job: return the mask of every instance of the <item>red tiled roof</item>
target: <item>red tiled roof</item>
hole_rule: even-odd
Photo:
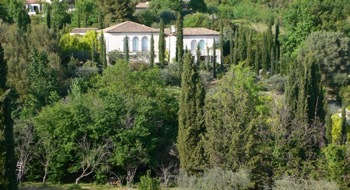
[[[108,33],[128,33],[126,32],[133,33],[141,33],[145,32],[148,33],[159,32],[159,30],[140,24],[130,21],[125,21],[127,22],[120,23],[116,25],[103,29],[103,32]]]
[[[183,28],[183,35],[186,36],[219,36],[220,34],[219,32],[205,28]],[[165,34],[170,35],[171,35],[170,29],[166,28],[168,29],[165,29]]]
[[[41,3],[45,3],[45,0],[26,0],[26,4],[32,4]]]
[[[147,9],[149,4],[149,2],[142,2],[138,3],[135,7],[137,9]]]

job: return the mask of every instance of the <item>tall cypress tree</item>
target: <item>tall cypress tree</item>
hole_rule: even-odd
[[[104,34],[102,30],[101,33],[99,40],[100,46],[100,63],[104,69],[107,68],[106,52],[106,46],[104,36]]]
[[[154,37],[152,32],[151,39],[151,45],[150,49],[151,47],[150,52],[150,66],[153,67],[154,65],[155,52],[153,51],[155,51],[154,48]]]
[[[51,7],[49,3],[47,3],[46,5],[45,3],[46,9],[46,23],[48,28],[50,29],[51,27]]]
[[[257,42],[256,46],[255,53],[254,69],[256,74],[259,75],[260,63],[260,57],[259,50],[260,52],[259,48],[259,44]]]
[[[235,32],[234,43],[234,47],[233,62],[234,64],[238,64],[238,63],[239,57],[238,59],[239,52],[239,48],[238,35],[238,31],[236,28]]]
[[[159,41],[159,63],[162,68],[165,64],[165,44],[164,27],[164,22],[162,18],[161,17],[160,24]]]
[[[269,52],[268,54],[267,43],[267,36],[265,35],[264,34],[263,39],[261,47],[262,47],[261,52],[261,59],[263,72],[263,76],[266,76],[267,71],[268,67],[268,56]]]
[[[340,140],[341,140],[340,144],[342,145],[346,145],[345,144],[347,140],[347,132],[346,127],[347,129],[346,114],[346,106],[344,101],[343,103],[341,115],[341,136]]]
[[[274,44],[275,52],[274,56],[275,54],[276,69],[275,69],[277,74],[278,73],[280,72],[279,59],[280,61],[280,49],[279,34],[280,30],[279,29],[279,21],[280,20],[276,19],[275,26],[275,35]]]
[[[273,48],[271,49],[270,60],[271,64],[270,68],[271,66],[270,71],[271,75],[274,75],[276,72],[276,67],[275,52]]]
[[[182,69],[183,67],[183,57],[184,53],[183,46],[183,20],[181,12],[178,12],[178,17],[176,25],[176,60],[178,64],[178,75],[181,80]]]
[[[202,86],[198,69],[198,66],[193,62],[191,53],[187,52],[184,57],[184,66],[182,75],[181,88],[180,102],[179,117],[179,123],[178,140],[177,144],[179,152],[180,162],[180,167],[185,171],[190,174],[192,174],[203,171],[204,167],[204,152],[202,142],[202,136],[204,135],[205,129],[203,118],[203,112],[205,93],[203,86]]]
[[[127,62],[128,64],[129,62],[129,38],[127,35],[124,39],[124,49],[125,59]]]
[[[252,48],[252,31],[250,30],[247,37],[247,55],[246,64],[247,66],[251,66],[253,63],[253,57],[252,53],[253,55]]]
[[[13,130],[13,122],[11,118],[11,105],[9,95],[9,91],[6,86],[6,82],[7,68],[6,63],[4,59],[3,48],[0,42],[0,189],[9,190],[16,190],[17,188],[16,174],[15,172],[16,168],[14,147]]]
[[[233,32],[234,34],[233,29],[230,34],[230,64],[233,64],[234,58],[233,59],[234,53],[234,47],[233,34],[234,36]]]
[[[224,49],[223,51],[224,47],[224,41],[223,37],[224,39],[223,32],[223,24],[221,20],[220,25],[220,44],[219,42],[220,48],[220,69],[223,70],[224,56]]]
[[[216,79],[217,78],[216,73],[216,43],[214,38],[213,40],[213,47],[212,45],[213,51],[213,78]]]
[[[182,15],[179,11],[178,13],[178,18],[176,24],[176,60],[179,64],[182,63],[183,53],[184,53],[183,46],[183,20]]]

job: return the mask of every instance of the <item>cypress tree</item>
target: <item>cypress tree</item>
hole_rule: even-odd
[[[266,42],[267,58],[267,63],[270,63],[271,61],[271,49],[273,49],[274,39],[273,39],[274,37],[272,33],[272,25],[270,22],[268,25],[268,29],[266,33]]]
[[[99,40],[100,46],[100,63],[104,69],[107,68],[106,52],[106,46],[104,36],[104,34],[102,30],[101,33]]]
[[[14,150],[13,127],[13,122],[11,118],[11,104],[9,96],[9,91],[6,85],[7,67],[6,63],[4,59],[3,48],[0,42],[0,189],[9,190],[17,190],[16,171],[15,154]]]
[[[164,22],[162,18],[161,17],[160,24],[159,41],[159,62],[161,67],[163,67],[165,64],[165,44],[164,27]]]
[[[246,36],[245,34],[246,32],[242,25],[241,25],[239,29],[238,40],[238,61],[242,61],[246,59]]]
[[[124,49],[125,59],[127,62],[128,64],[129,62],[129,39],[127,35],[124,39]]]
[[[255,57],[254,66],[255,72],[258,76],[259,75],[260,63],[260,58],[259,49],[259,45],[258,43],[256,44]]]
[[[330,112],[329,114],[328,106],[326,106],[327,110],[326,112],[325,123],[326,132],[325,136],[326,140],[326,144],[328,144],[332,143],[332,120]]]
[[[275,53],[273,52],[275,52],[273,48],[271,50],[271,55],[270,53],[271,57],[270,61],[271,63],[271,67],[270,65],[271,69],[270,68],[271,71],[271,75],[274,75],[276,72],[276,67],[275,62],[276,64],[275,57]]]
[[[279,32],[279,21],[280,20],[276,19],[275,28],[275,35],[274,44],[275,52],[276,68],[276,72],[280,72],[280,66],[277,64],[279,64],[280,56],[280,49],[279,34],[280,30]]]
[[[220,44],[219,42],[220,48],[220,61],[221,59],[220,64],[220,69],[223,70],[224,57],[224,53],[223,55],[224,51],[223,49],[224,47],[224,41],[223,37],[224,39],[223,32],[223,24],[221,20],[220,25]]]
[[[253,54],[252,49],[252,31],[250,30],[249,34],[248,32],[247,41],[247,55],[246,64],[247,66],[251,66],[253,61],[252,54]]]
[[[234,43],[234,47],[233,62],[234,64],[238,64],[239,57],[238,59],[239,49],[238,35],[238,31],[236,28],[235,32]]]
[[[261,53],[262,67],[263,71],[263,75],[265,78],[266,74],[268,67],[268,57],[267,42],[267,36],[265,35],[264,34],[263,38]]]
[[[205,93],[204,89],[201,83],[200,76],[198,70],[198,66],[193,63],[191,52],[187,52],[184,57],[184,66],[182,75],[181,88],[180,102],[179,115],[179,126],[177,148],[178,146],[180,161],[180,167],[189,174],[193,174],[204,171],[204,153],[202,141],[202,136],[204,135],[205,129],[203,118],[203,112]]]
[[[47,5],[46,12],[46,24],[49,29],[51,28],[51,7],[49,3],[45,4],[46,7]]]
[[[151,45],[150,49],[151,47],[150,52],[150,66],[153,67],[154,65],[155,52],[154,51],[154,39],[153,34],[152,32],[151,39]]]
[[[200,61],[201,53],[199,44],[197,46],[196,55],[197,61],[196,59],[196,64],[199,68],[200,64]]]
[[[209,67],[210,63],[210,50],[208,46],[207,46],[206,50],[207,49],[206,63],[206,67],[209,71],[210,65]]]
[[[346,145],[345,144],[347,140],[347,132],[346,127],[347,129],[346,114],[346,106],[344,102],[343,103],[341,114],[341,136],[340,140],[341,140],[340,144],[342,145]]]
[[[178,12],[178,18],[176,24],[176,61],[180,64],[182,63],[183,53],[184,53],[183,46],[183,20],[182,16],[180,12]]]
[[[214,38],[213,41],[213,78],[216,79],[217,78],[216,73],[216,43]]]
[[[178,17],[176,25],[176,60],[178,64],[178,75],[181,80],[181,76],[183,65],[183,57],[184,53],[183,46],[183,20],[181,12],[178,12]]]
[[[233,64],[234,58],[233,59],[234,55],[234,46],[233,37],[234,33],[233,35],[233,29],[230,34],[230,64]]]

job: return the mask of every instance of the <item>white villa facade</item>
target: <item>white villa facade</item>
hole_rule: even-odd
[[[130,54],[135,54],[138,52],[149,52],[151,45],[151,36],[153,35],[154,40],[155,62],[159,62],[158,55],[159,29],[152,28],[147,26],[130,21],[126,21],[110,27],[106,28],[102,30],[104,34],[106,45],[106,53],[117,50],[123,52],[124,50],[124,40],[127,36],[128,40],[129,50]],[[183,38],[184,50],[186,49],[190,51],[196,60],[197,47],[200,46],[201,58],[203,60],[209,57],[211,61],[213,58],[213,41],[219,42],[219,33],[215,31],[204,28],[183,28]],[[169,63],[175,62],[176,52],[176,30],[173,26],[171,29],[165,29],[166,50],[168,57]],[[221,64],[220,50],[216,48],[216,62]],[[73,29],[73,31],[83,31],[78,29]],[[83,34],[79,32],[80,35]]]
[[[28,14],[31,15],[37,15],[35,14],[39,13],[43,11],[44,4],[46,3],[50,3],[51,5],[51,0],[26,0],[25,3],[26,9],[28,10]],[[59,0],[59,2],[62,2],[62,0]]]

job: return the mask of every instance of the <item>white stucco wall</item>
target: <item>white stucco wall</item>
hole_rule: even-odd
[[[216,61],[217,63],[221,63],[220,50],[218,45],[219,41],[219,36],[184,36],[184,45],[183,49],[185,50],[187,47],[187,50],[191,51],[192,55],[196,57],[197,46],[199,42],[203,40],[204,44],[204,47],[200,54],[203,56],[207,56],[207,47],[209,47],[209,55],[212,56],[213,54],[213,48],[212,50],[213,44],[213,40],[215,39],[216,44],[217,42],[216,48],[217,46],[216,53],[217,58]],[[170,62],[174,61],[176,56],[176,36],[168,36],[166,39],[166,49],[170,54]],[[195,45],[192,45],[192,41],[193,43]]]
[[[130,53],[134,53],[138,51],[142,51],[142,40],[145,36],[148,40],[148,51],[150,51],[151,45],[151,39],[152,33],[104,33],[104,35],[106,43],[106,50],[107,54],[111,51],[117,50],[123,52],[124,50],[124,38],[127,36],[129,39],[128,43],[129,47],[129,51]],[[155,62],[158,62],[158,48],[159,34],[157,33],[153,33],[155,56],[156,54]],[[136,51],[134,51],[134,37],[136,41],[138,37],[138,47],[136,47]]]

